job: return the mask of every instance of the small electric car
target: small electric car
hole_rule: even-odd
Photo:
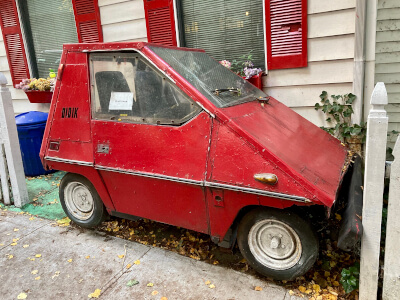
[[[97,43],[64,45],[51,106],[40,155],[45,168],[68,171],[60,185],[60,200],[67,215],[77,224],[83,227],[97,226],[109,215],[127,218],[145,218],[209,234],[214,242],[229,248],[237,241],[242,254],[259,273],[278,279],[292,279],[306,272],[314,263],[318,254],[318,239],[300,207],[321,206],[328,212],[336,200],[349,161],[347,149],[336,139],[220,64],[201,50],[170,47],[147,43]]]

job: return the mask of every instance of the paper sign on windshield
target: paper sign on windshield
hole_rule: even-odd
[[[111,96],[109,104],[109,110],[127,110],[132,111],[133,99],[133,93],[129,92],[111,92]]]

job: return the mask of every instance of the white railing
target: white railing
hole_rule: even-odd
[[[0,73],[0,176],[1,184],[0,197],[6,205],[14,204],[17,207],[21,207],[29,202],[26,184],[20,149],[12,102],[11,94],[8,88],[6,87],[7,81],[3,73]]]

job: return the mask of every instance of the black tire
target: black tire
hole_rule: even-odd
[[[292,280],[308,271],[316,261],[319,251],[319,244],[315,233],[308,222],[292,212],[269,208],[257,208],[244,216],[239,225],[238,230],[238,242],[239,248],[243,256],[256,271],[264,276],[271,277],[277,280]]]
[[[95,227],[102,223],[108,215],[103,203],[92,183],[86,178],[78,174],[68,173],[62,178],[59,188],[59,193],[60,201],[64,211],[72,221],[82,227],[89,228]]]

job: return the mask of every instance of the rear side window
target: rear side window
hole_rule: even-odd
[[[179,89],[167,78],[146,61],[142,56],[137,53],[96,53],[90,55],[91,73],[92,118],[102,120],[113,120],[121,122],[147,123],[152,124],[180,125],[192,118],[200,112],[201,108],[185,94]]]

